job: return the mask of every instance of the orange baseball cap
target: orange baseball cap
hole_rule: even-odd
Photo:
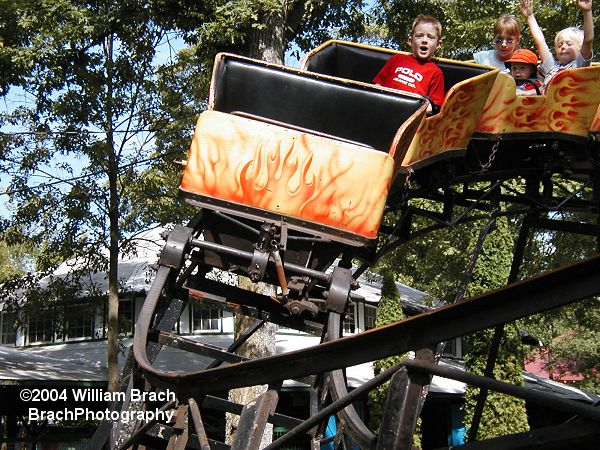
[[[510,68],[511,63],[516,62],[528,64],[532,64],[537,66],[538,59],[536,54],[530,50],[526,49],[518,49],[513,53],[512,57],[505,61],[506,68]]]

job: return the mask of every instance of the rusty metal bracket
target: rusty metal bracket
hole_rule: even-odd
[[[264,222],[261,227],[258,240],[254,245],[254,250],[251,262],[248,271],[249,278],[255,283],[260,281],[263,279],[269,260],[270,255],[273,249],[273,241],[276,230],[275,226]]]
[[[184,450],[187,446],[189,434],[188,419],[188,405],[180,405],[176,414],[176,422],[173,428],[174,432],[170,438],[166,450]]]
[[[177,269],[182,267],[188,247],[190,244],[193,236],[194,230],[191,228],[180,226],[176,226],[169,234],[165,245],[161,253],[159,261],[160,265]]]
[[[353,281],[352,272],[348,269],[337,266],[333,271],[328,291],[326,293],[326,306],[327,310],[336,312],[342,314],[344,313]]]
[[[419,411],[419,406],[424,384],[429,384],[428,375],[411,372],[404,367],[395,373],[391,380],[386,401],[377,450],[393,449],[411,449],[413,437]]]

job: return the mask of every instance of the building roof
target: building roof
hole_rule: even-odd
[[[135,236],[135,247],[131,253],[120,255],[119,259],[118,274],[121,290],[125,292],[144,293],[150,288],[154,274],[150,266],[158,261],[157,255],[165,244],[161,234],[165,229],[161,227],[146,231]],[[108,277],[106,272],[101,271],[87,273],[81,280],[82,284],[80,294],[82,299],[94,292],[100,292],[106,294],[108,290]],[[54,278],[66,279],[72,271],[82,265],[74,260],[61,263],[50,275],[43,277],[39,280],[39,285],[42,289],[48,286]],[[3,297],[0,301],[0,311],[6,301]],[[102,253],[108,254],[105,248]]]
[[[129,253],[119,255],[118,276],[123,291],[130,292],[145,292],[150,286],[155,272],[149,267],[157,262],[159,253],[165,242],[161,235],[166,229],[162,227],[158,227],[139,234],[131,238],[135,245]],[[83,296],[93,290],[108,293],[108,278],[106,272],[100,271],[90,273],[84,286]],[[66,278],[77,265],[74,261],[68,261],[63,263],[53,272],[52,276]],[[40,279],[40,285],[43,286],[49,283],[51,276]],[[108,250],[103,248],[102,252],[108,257]]]

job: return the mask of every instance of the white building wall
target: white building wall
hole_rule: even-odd
[[[224,311],[223,322],[223,333],[234,333],[234,318],[232,313],[228,311]]]

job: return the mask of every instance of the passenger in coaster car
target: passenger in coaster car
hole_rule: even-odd
[[[581,9],[583,17],[583,31],[574,27],[564,29],[557,33],[555,40],[555,49],[557,61],[555,60],[545,40],[543,32],[538,24],[534,14],[533,0],[520,0],[520,11],[526,19],[542,62],[539,67],[540,72],[544,77],[542,88],[542,94],[551,80],[558,72],[566,69],[590,66],[593,55],[593,47],[594,29],[592,11],[592,0],[577,0],[578,7]]]
[[[489,65],[498,68],[502,72],[507,72],[505,62],[512,57],[516,49],[518,49],[521,39],[521,31],[522,29],[520,21],[513,15],[506,14],[501,16],[496,22],[494,26],[493,50],[486,50],[474,53],[474,59],[477,64]]]
[[[420,94],[429,100],[428,113],[437,112],[444,99],[444,76],[442,71],[431,59],[436,51],[440,49],[442,41],[441,37],[442,31],[441,23],[435,17],[424,15],[418,15],[413,22],[411,32],[407,41],[412,50],[412,55],[396,54],[389,59],[373,80],[376,84],[404,91]]]
[[[517,49],[513,54],[513,56],[505,62],[506,67],[510,72],[511,76],[515,79],[516,85],[516,91],[517,95],[523,95],[527,96],[534,95],[541,95],[540,89],[542,84],[538,77],[538,72],[537,65],[538,59],[535,53],[527,49]]]

